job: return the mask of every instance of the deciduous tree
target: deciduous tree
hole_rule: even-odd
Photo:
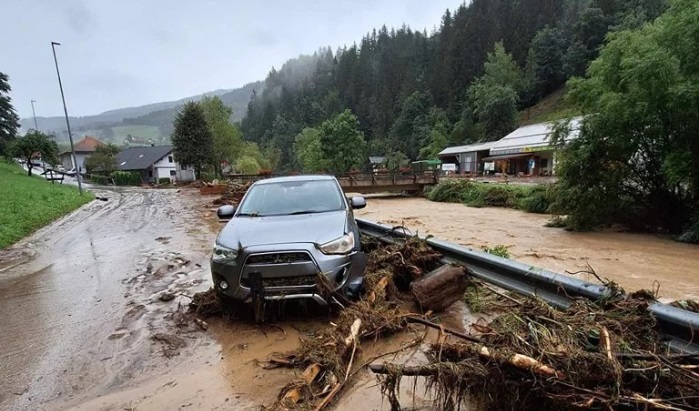
[[[221,172],[222,163],[227,162],[230,164],[234,164],[236,158],[241,154],[243,142],[242,134],[236,125],[230,122],[230,118],[232,109],[224,104],[220,98],[216,96],[214,97],[207,97],[198,102],[201,106],[208,126],[213,139],[213,153],[211,166],[213,167],[216,174],[220,176]]]
[[[327,120],[320,125],[319,129],[323,158],[327,161],[328,171],[340,174],[345,173],[366,163],[366,144],[363,133],[359,130],[359,124],[356,116],[349,110],[345,110],[333,119]]]
[[[99,145],[94,152],[86,159],[84,163],[87,173],[93,173],[97,172],[101,173],[108,174],[118,169],[118,166],[116,156],[120,150],[115,144],[107,144],[105,145]]]
[[[11,142],[9,151],[12,156],[23,159],[26,163],[28,170],[28,175],[31,176],[33,167],[32,161],[34,160],[35,156],[40,155],[43,162],[50,165],[58,163],[58,147],[55,141],[51,140],[48,135],[35,130],[31,130],[23,137],[18,138]]]
[[[570,81],[570,96],[587,114],[578,138],[565,149],[559,169],[560,187],[557,203],[559,210],[568,214],[568,225],[575,229],[587,229],[606,224],[621,223],[636,229],[662,230],[677,233],[689,226],[693,216],[699,219],[699,139],[696,132],[699,128],[699,33],[699,3],[694,0],[673,0],[668,11],[654,22],[639,29],[615,33],[588,70],[589,78]]]

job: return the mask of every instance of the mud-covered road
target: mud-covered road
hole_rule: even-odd
[[[668,300],[690,298],[699,300],[699,246],[674,242],[668,238],[653,235],[609,232],[574,233],[557,228],[544,227],[551,216],[527,213],[515,210],[499,208],[475,208],[457,204],[431,202],[422,198],[369,198],[367,208],[357,212],[356,216],[391,225],[404,225],[412,230],[478,249],[502,244],[508,246],[512,259],[563,273],[585,271],[589,263],[599,276],[616,281],[630,292],[641,288],[652,289],[659,285],[661,299]],[[598,281],[591,275],[579,273],[577,277],[594,282]]]

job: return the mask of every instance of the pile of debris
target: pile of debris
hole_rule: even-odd
[[[212,201],[212,205],[237,205],[241,200],[247,191],[251,184],[250,182],[245,183],[233,182],[227,182],[225,192],[219,197]]]
[[[382,387],[394,409],[399,409],[396,393],[402,376],[423,376],[427,378],[427,388],[433,392],[438,409],[453,410],[465,408],[488,409],[659,409],[674,410],[699,408],[699,355],[672,354],[660,334],[655,331],[655,320],[648,309],[650,301],[647,293],[619,294],[605,301],[576,300],[567,311],[559,311],[537,299],[490,294],[487,289],[478,291],[491,300],[493,310],[500,311],[488,324],[472,324],[473,333],[469,335],[446,332],[452,336],[430,345],[428,356],[432,362],[422,366],[405,367],[395,364],[373,364],[369,369],[381,375]],[[481,308],[489,311],[487,302]]]
[[[364,296],[354,303],[335,295],[345,306],[329,324],[303,340],[300,348],[292,352],[273,354],[263,365],[269,369],[283,367],[299,369],[298,377],[282,388],[276,401],[267,409],[322,409],[337,399],[359,373],[368,368],[379,375],[382,391],[395,411],[401,407],[397,394],[403,376],[423,376],[435,401],[435,409],[445,410],[472,409],[699,409],[699,355],[670,354],[662,335],[655,331],[655,321],[648,309],[652,293],[625,294],[617,285],[609,284],[616,293],[604,301],[575,300],[567,311],[556,310],[540,300],[504,293],[472,278],[465,267],[440,264],[442,257],[419,238],[410,238],[403,243],[386,246],[376,243],[364,244],[368,257]],[[421,324],[439,331],[426,347],[429,363],[416,366],[376,362],[378,358],[362,359],[361,343],[406,331],[412,324]],[[460,300],[473,311],[482,311],[492,320],[473,323],[469,334],[446,328],[435,314]],[[212,291],[194,297],[191,308],[196,315],[221,314],[220,303]],[[422,345],[426,334],[402,349]]]

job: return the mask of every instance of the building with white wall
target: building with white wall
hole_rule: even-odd
[[[193,181],[196,177],[192,167],[184,167],[176,161],[173,152],[173,146],[148,146],[146,147],[131,147],[124,150],[117,155],[117,163],[120,170],[136,172],[140,174],[143,183],[157,183],[163,179],[168,179],[172,181]]]

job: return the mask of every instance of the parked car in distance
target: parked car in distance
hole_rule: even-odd
[[[225,205],[217,210],[219,218],[230,220],[218,236],[211,259],[211,270],[215,289],[219,295],[243,302],[254,302],[256,296],[264,300],[311,299],[323,305],[329,304],[327,295],[318,288],[319,275],[332,290],[350,297],[358,296],[362,287],[366,256],[361,250],[360,235],[352,210],[365,207],[366,203],[363,197],[346,198],[337,180],[331,176],[292,176],[260,180],[250,187],[237,208]]]

